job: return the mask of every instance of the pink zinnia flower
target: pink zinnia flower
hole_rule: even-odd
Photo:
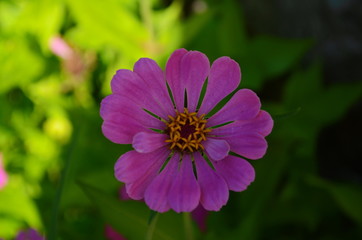
[[[53,53],[63,59],[70,59],[74,54],[74,50],[66,43],[64,39],[59,36],[57,36],[50,39],[50,48]]]
[[[128,195],[133,199],[143,199],[152,210],[163,212],[172,209],[177,212],[189,212],[195,209],[200,203],[206,210],[217,211],[228,202],[229,191],[243,191],[254,179],[255,173],[251,164],[243,158],[228,154],[232,152],[249,159],[259,159],[265,154],[267,147],[265,137],[270,133],[273,126],[273,120],[267,112],[260,110],[261,104],[259,99],[253,91],[246,89],[238,90],[229,101],[218,112],[211,116],[207,115],[219,102],[238,87],[241,77],[239,65],[228,57],[220,57],[210,66],[208,58],[200,52],[180,49],[173,53],[167,63],[164,73],[153,59],[143,58],[135,63],[133,71],[122,69],[117,71],[111,82],[112,94],[102,101],[100,113],[104,121],[102,128],[104,135],[113,142],[121,144],[132,144],[134,149],[121,156],[115,164],[115,177],[125,183]],[[201,90],[205,82],[208,77],[205,95],[198,107]],[[169,95],[167,84],[171,90],[172,96]]]
[[[63,65],[66,70],[72,74],[76,76],[81,76],[89,66],[92,60],[92,58],[86,59],[77,51],[66,42],[63,38],[59,36],[55,36],[50,39],[49,45],[50,49],[56,56],[60,57],[63,61]]]

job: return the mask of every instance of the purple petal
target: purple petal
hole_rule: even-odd
[[[117,161],[115,165],[115,176],[119,181],[127,183],[135,181],[143,176],[148,171],[155,166],[162,165],[166,160],[170,150],[161,148],[153,152],[144,154],[138,152],[134,150],[127,152],[120,157]]]
[[[43,238],[35,229],[32,228],[19,232],[15,239],[16,240],[44,240],[44,236]]]
[[[109,240],[128,240],[120,234],[109,225],[106,225],[105,228],[105,237]]]
[[[113,94],[104,98],[101,103],[100,114],[103,120],[108,121],[106,120],[113,121],[117,119],[129,118],[144,126],[148,128],[161,129],[165,127],[165,125],[163,122],[147,113],[141,108],[133,102],[126,97],[122,96],[118,94]]]
[[[254,181],[255,177],[255,172],[253,166],[249,162],[244,159],[237,157],[233,156],[229,156],[221,161],[213,162],[215,168],[218,173],[224,178],[227,183],[230,190],[235,191],[242,191],[246,189],[250,183]]]
[[[132,145],[137,152],[142,153],[148,153],[153,151],[168,144],[169,143],[165,142],[168,138],[169,137],[165,134],[146,132],[139,132],[134,136]]]
[[[127,192],[125,185],[123,185],[119,188],[118,195],[120,200],[131,200],[131,199]]]
[[[110,140],[115,143],[122,144],[131,144],[133,140],[133,136],[137,133],[143,131],[151,131],[146,128],[138,123],[135,122],[130,119],[117,119],[113,121],[104,121],[102,125],[102,131],[105,136],[106,137]]]
[[[224,107],[215,114],[208,119],[208,126],[214,126],[228,122],[232,121],[243,120],[247,120],[252,119],[256,117],[260,110],[261,104],[259,99],[257,95],[252,91],[248,89],[242,89],[235,93],[235,95],[226,103]]]
[[[194,154],[197,172],[197,176],[201,191],[201,196],[200,201],[202,205],[206,210],[213,211],[218,211],[221,207],[227,203],[229,195],[228,187],[224,179],[209,166],[204,158],[200,155],[199,151]]]
[[[138,74],[143,80],[145,86],[148,90],[152,96],[167,115],[174,115],[174,107],[168,92],[165,79],[164,74],[161,69],[154,60],[147,58],[142,58],[136,62],[134,66],[134,72]]]
[[[128,195],[133,199],[139,200],[143,198],[145,190],[150,183],[156,176],[161,168],[162,165],[166,160],[170,152],[167,148],[161,148],[153,152],[144,154],[135,151],[131,151],[124,154],[119,158],[115,165],[115,176],[118,180],[126,183],[126,187]]]
[[[205,148],[205,150],[210,158],[213,160],[217,161],[222,159],[226,157],[228,154],[230,150],[230,146],[229,145],[225,140],[219,139],[208,138],[205,142],[202,143]]]
[[[265,111],[261,110],[257,116],[256,118],[248,120],[242,121],[237,121],[219,128],[213,129],[212,133],[213,135],[222,136],[233,136],[238,135],[241,133],[251,133],[256,132],[262,135],[262,136],[266,136],[269,135],[273,127],[273,121],[270,115],[270,114]]]
[[[150,93],[153,91],[159,91],[156,86],[153,85],[149,86],[138,74],[126,69],[120,69],[114,76],[111,82],[112,93],[118,94],[126,98],[130,101],[137,105],[141,109],[145,109],[165,119],[167,119],[170,109],[166,111],[164,108],[164,104],[157,101],[157,99]]]
[[[181,73],[180,64],[183,57],[188,51],[184,49],[179,49],[175,51],[174,51],[170,57],[166,65],[165,76],[166,74],[166,79],[172,92],[173,97],[175,102],[176,108],[179,112],[183,112],[184,110],[184,89],[185,89],[180,77]]]
[[[218,103],[235,89],[239,85],[241,78],[241,72],[238,63],[228,57],[222,57],[214,61],[211,67],[210,74],[208,80],[208,84],[207,89],[205,95],[199,111],[200,114],[206,114],[215,107],[217,103]]]
[[[179,153],[175,153],[172,157],[169,162],[159,175],[156,177],[148,187],[145,193],[145,202],[152,210],[160,212],[165,212],[169,210],[170,206],[168,200],[168,196],[171,185],[176,174],[180,157]]]
[[[201,90],[205,80],[209,73],[210,69],[210,64],[208,59],[203,53],[196,51],[190,51],[184,55],[181,61],[180,70],[181,68],[180,77],[180,81],[185,84],[185,86],[187,93],[187,101],[188,107],[189,112],[195,112],[198,102]]]
[[[230,151],[234,152],[240,155],[249,159],[253,159],[253,160],[262,158],[265,154],[267,149],[267,143],[264,137],[260,134],[256,132],[254,133],[240,133],[239,135],[227,136],[220,138],[225,140],[229,143],[230,147]]]
[[[258,115],[254,122],[251,122],[251,123],[247,125],[248,129],[258,129],[257,132],[258,132],[265,137],[266,136],[268,136],[271,132],[273,128],[274,124],[274,122],[270,114],[267,112],[263,110],[261,110]]]
[[[133,138],[136,133],[144,131],[150,132],[149,128],[161,129],[165,127],[165,124],[161,121],[153,117],[147,113],[133,102],[126,97],[117,94],[113,94],[108,96],[102,101],[101,106],[100,112],[101,116],[104,120],[102,127],[102,131],[107,138],[116,143],[124,144],[128,144],[132,143]]]
[[[193,171],[192,161],[189,154],[183,155],[183,157],[179,171],[177,171],[177,174],[174,179],[171,187],[172,191],[169,191],[168,195],[168,199],[170,207],[175,211],[179,213],[180,212],[190,212],[195,209],[198,205],[200,200],[200,188]]]
[[[200,229],[202,232],[206,232],[207,226],[207,221],[208,211],[203,208],[201,204],[199,204],[196,209],[192,211],[192,217],[197,224]]]

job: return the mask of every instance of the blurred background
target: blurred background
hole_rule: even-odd
[[[231,193],[229,203],[221,211],[207,214],[207,231],[194,230],[198,239],[329,239],[362,239],[362,169],[360,165],[362,153],[362,101],[362,2],[358,0],[308,0],[302,1],[280,0],[138,0],[0,0],[0,238],[13,239],[19,230],[31,227],[52,238],[58,233],[58,239],[105,239],[104,228],[107,223],[130,239],[139,239],[132,236],[132,229],[138,228],[134,218],[150,214],[142,202],[118,202],[118,191],[121,185],[113,176],[113,166],[118,157],[132,147],[111,143],[101,134],[100,102],[110,91],[109,83],[116,70],[122,68],[131,69],[139,57],[152,57],[163,69],[168,57],[176,48],[203,51],[212,61],[221,56],[229,56],[239,62],[243,75],[239,88],[250,88],[258,93],[265,109],[274,117],[275,127],[268,139],[269,148],[265,158],[251,162],[256,169],[256,181],[243,193]],[[166,232],[171,231],[172,239],[182,239],[183,228],[177,225],[181,216],[174,213],[161,214],[156,229]]]

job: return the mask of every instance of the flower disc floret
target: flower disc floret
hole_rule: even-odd
[[[191,153],[196,151],[205,149],[201,142],[206,141],[206,137],[209,132],[211,132],[211,129],[206,127],[207,120],[205,118],[204,120],[205,114],[197,116],[197,112],[191,112],[190,114],[186,107],[183,113],[177,112],[174,117],[168,116],[169,120],[166,124],[167,127],[165,131],[169,136],[169,139],[165,140],[165,142],[169,143],[169,149],[178,151],[183,152],[189,152]]]

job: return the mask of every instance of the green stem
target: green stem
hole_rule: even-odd
[[[193,240],[194,239],[193,232],[193,228],[191,220],[191,216],[189,212],[184,212],[183,214],[183,218],[185,233],[185,239],[189,240]]]
[[[155,38],[155,34],[153,25],[152,20],[152,16],[151,1],[149,0],[140,0],[140,13],[143,21],[150,35],[151,41],[151,43],[154,43]]]
[[[63,169],[61,177],[60,184],[57,190],[52,210],[52,216],[49,230],[47,238],[49,240],[55,240],[57,239],[58,229],[58,220],[61,198],[64,188],[70,164],[71,161],[70,161],[73,150],[77,137],[77,132],[75,132],[72,141],[66,154],[65,161],[65,165]]]
[[[158,213],[155,213],[155,214],[152,218],[149,223],[148,228],[146,235],[146,240],[152,240],[153,235],[157,221],[158,217]]]

